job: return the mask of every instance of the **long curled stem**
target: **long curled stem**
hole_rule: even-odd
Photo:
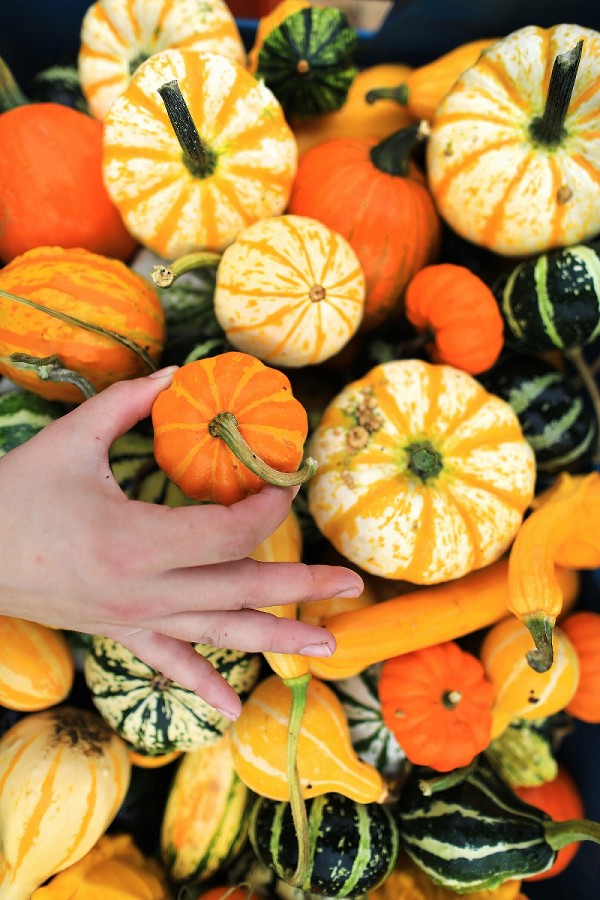
[[[306,702],[308,685],[312,677],[310,673],[283,680],[292,692],[292,700],[288,730],[286,752],[286,768],[287,778],[290,790],[290,806],[298,844],[298,856],[296,868],[288,883],[294,887],[302,888],[308,876],[310,863],[310,848],[307,813],[297,766],[297,752],[299,735]]]

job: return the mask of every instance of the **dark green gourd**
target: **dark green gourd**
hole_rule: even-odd
[[[0,457],[31,438],[54,420],[62,416],[69,409],[66,405],[39,397],[31,392],[22,390],[10,390],[0,395]]]
[[[600,841],[600,823],[583,820],[555,822],[545,813],[519,799],[484,760],[480,759],[457,783],[443,787],[453,776],[435,779],[439,774],[429,769],[415,768],[403,786],[397,810],[401,844],[414,861],[427,873],[434,883],[459,893],[494,889],[510,878],[525,878],[551,868],[559,848],[580,840]]]
[[[256,77],[263,80],[280,102],[286,114],[306,118],[338,110],[344,103],[357,71],[353,59],[357,44],[357,35],[343,12],[331,7],[322,8],[310,6],[289,16],[267,36],[259,52]]]

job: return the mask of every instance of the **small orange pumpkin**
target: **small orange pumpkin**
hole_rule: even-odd
[[[589,723],[600,724],[600,612],[581,610],[566,616],[561,622],[561,628],[574,647],[579,660],[580,670],[580,680],[576,691],[566,707],[569,714]]]

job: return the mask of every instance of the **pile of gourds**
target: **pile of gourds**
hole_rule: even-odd
[[[113,383],[174,362],[180,366],[146,421],[111,448],[113,474],[129,498],[174,506],[202,502],[230,504],[270,483],[303,485],[286,522],[251,555],[258,560],[339,562],[355,567],[366,581],[363,596],[269,608],[268,613],[327,625],[338,642],[332,658],[254,654],[195,644],[244,701],[235,723],[104,636],[72,634],[0,616],[0,899],[69,898],[267,897],[440,898],[464,892],[478,898],[517,898],[523,881],[562,872],[582,839],[600,842],[600,824],[586,820],[579,789],[556,755],[570,721],[600,722],[600,611],[578,606],[583,572],[600,568],[600,397],[596,381],[600,310],[600,149],[600,34],[579,25],[529,26],[502,37],[471,42],[418,69],[394,63],[356,71],[356,35],[342,10],[301,0],[285,0],[261,20],[249,55],[224,0],[133,3],[97,0],[83,18],[76,90],[71,101],[32,102],[0,66],[0,190],[4,210],[0,249],[0,370],[9,389],[0,395],[0,455],[8,452],[87,397]],[[33,163],[42,134],[46,164]]]

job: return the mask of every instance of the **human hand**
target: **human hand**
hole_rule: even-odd
[[[337,596],[357,596],[363,588],[359,575],[343,567],[254,561],[247,556],[283,522],[289,512],[296,489],[265,486],[260,492],[229,507],[210,504],[173,508],[127,499],[112,474],[107,453],[114,440],[149,415],[155,396],[170,384],[173,371],[165,370],[147,377],[115,384],[47,426],[41,432],[0,459],[0,613],[67,629],[111,637],[168,678],[195,692],[234,719],[242,708],[237,693],[191,645],[196,642],[254,652],[267,651],[324,656],[336,649],[333,636],[323,628],[269,614],[256,608]]]

